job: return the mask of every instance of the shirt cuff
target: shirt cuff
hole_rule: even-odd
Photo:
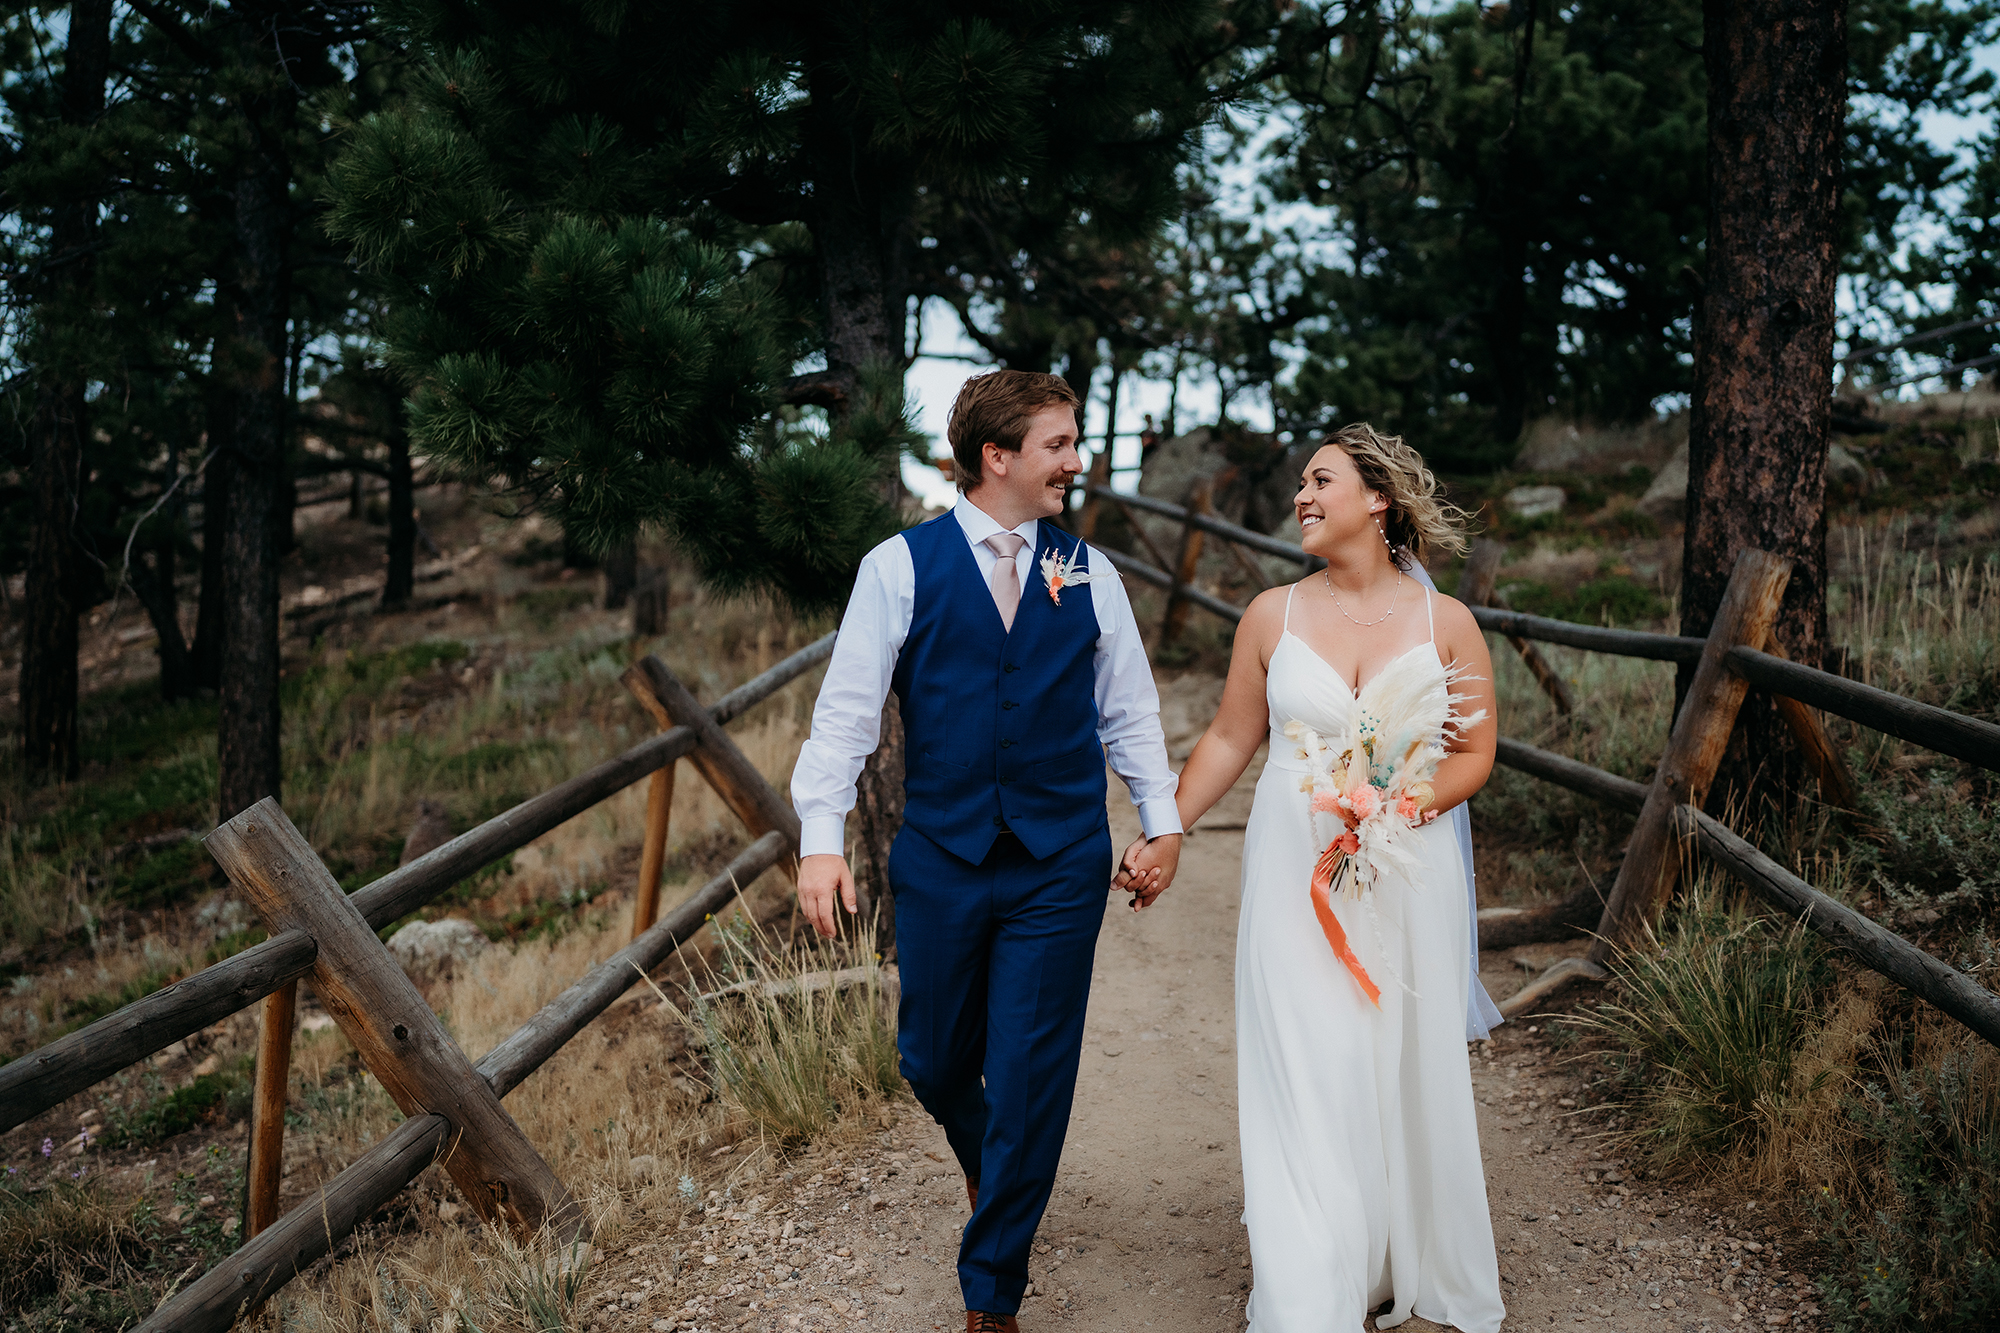
[[[1139,803],[1138,808],[1144,834],[1150,839],[1171,834],[1178,834],[1184,831],[1175,800],[1171,797],[1157,797]]]
[[[800,853],[801,858],[812,855],[827,854],[844,856],[844,815],[833,814],[815,816],[801,820]]]

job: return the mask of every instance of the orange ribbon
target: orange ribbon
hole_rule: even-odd
[[[1350,947],[1345,933],[1331,909],[1330,896],[1333,874],[1347,855],[1335,839],[1321,855],[1314,868],[1310,890],[1311,900],[1321,927],[1335,955],[1349,971],[1372,1003],[1379,1009],[1380,991]]]

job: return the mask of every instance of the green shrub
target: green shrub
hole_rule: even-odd
[[[1865,1190],[1866,1206],[1829,1194],[1824,1210],[1834,1263],[1820,1284],[1827,1311],[1838,1330],[1990,1329],[2000,1324],[2000,1052],[1966,1049],[1950,1053],[1928,1067],[1893,1072],[1848,1105],[1857,1129],[1883,1152],[1883,1162]]]
[[[564,614],[592,603],[598,595],[592,581],[579,581],[574,583],[528,589],[514,598],[514,605],[542,632],[550,631]]]
[[[1864,781],[1858,793],[1859,805],[1876,832],[1874,837],[1853,839],[1849,846],[1850,882],[1878,890],[1901,913],[1931,911],[1970,922],[1984,919],[2000,906],[2000,816],[1989,797],[1974,786],[1960,787],[1955,767],[1943,759],[1917,791],[1906,793],[1901,782]]]
[[[117,1110],[107,1126],[106,1140],[112,1147],[128,1144],[152,1145],[205,1123],[222,1123],[243,1118],[248,1112],[254,1058],[246,1054],[213,1073],[197,1076],[189,1084],[156,1097],[128,1111]]]
[[[1535,615],[1587,624],[1628,624],[1661,620],[1669,613],[1670,605],[1654,591],[1623,575],[1611,574],[1590,581],[1567,593],[1537,580],[1510,581],[1504,585],[1509,603],[1516,610]]]
[[[1731,908],[1714,889],[1697,885],[1686,894],[1670,921],[1642,946],[1621,951],[1613,960],[1617,998],[1571,1021],[1611,1042],[1624,1092],[1641,1122],[1632,1132],[1637,1147],[1663,1169],[1718,1165],[1724,1158],[1753,1156],[1790,1104],[1815,1090],[1794,1079],[1799,1055],[1820,1029],[1835,976],[1824,945],[1797,924],[1778,923]]]

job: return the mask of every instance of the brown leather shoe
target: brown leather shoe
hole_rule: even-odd
[[[976,1181],[968,1177],[966,1181],[966,1189],[971,1210],[976,1211],[978,1199],[978,1185]]]
[[[1015,1316],[979,1311],[967,1310],[966,1333],[1019,1333],[1019,1326]]]

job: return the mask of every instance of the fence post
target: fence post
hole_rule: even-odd
[[[697,747],[687,755],[688,760],[756,837],[775,830],[789,843],[790,858],[784,865],[787,875],[796,881],[796,857],[801,831],[798,816],[659,657],[649,654],[620,678],[635,693],[649,694],[674,724],[687,727],[699,737]]]
[[[316,990],[368,1068],[407,1116],[441,1113],[451,1123],[455,1140],[445,1166],[467,1199],[488,1222],[506,1222],[521,1237],[533,1236],[542,1227],[575,1230],[583,1224],[582,1210],[503,1107],[498,1095],[470,1061],[275,800],[266,798],[218,827],[203,841],[231,879],[261,913],[271,930],[302,929],[318,944],[312,975]]]
[[[1211,479],[1204,479],[1196,483],[1189,496],[1187,506],[1189,521],[1184,524],[1174,586],[1170,589],[1159,644],[1164,647],[1175,642],[1183,629],[1189,614],[1190,604],[1180,591],[1182,587],[1194,584],[1204,543],[1205,533],[1191,521],[1194,515],[1208,513],[1211,507]]]
[[[657,917],[659,884],[664,863],[677,765],[676,761],[657,770],[649,777],[646,818],[639,874],[635,897],[630,938],[635,939],[653,924]],[[673,721],[650,690],[634,688],[629,678],[626,682],[636,699],[663,732],[672,729]],[[634,673],[628,668],[627,678]]]
[[[1749,685],[1727,668],[1723,657],[1732,646],[1762,644],[1769,638],[1792,567],[1790,559],[1749,548],[1738,559],[1664,754],[1647,795],[1588,958],[1601,966],[1617,946],[1633,942],[1654,916],[1680,871],[1681,848],[1674,811],[1683,804],[1701,804],[1713,780]]]
[[[1782,694],[1772,694],[1772,698],[1800,746],[1821,790],[1822,799],[1838,808],[1851,811],[1857,808],[1852,778],[1817,712],[1802,702]],[[1763,647],[1764,652],[1784,660],[1790,660],[1778,638],[1772,633]]]
[[[265,997],[261,1005],[259,1046],[256,1061],[249,1152],[245,1238],[255,1237],[278,1218],[290,1059],[295,1026],[298,982],[294,980]]]
[[[1469,606],[1486,605],[1509,609],[1505,597],[1497,589],[1497,576],[1506,547],[1504,543],[1483,539],[1473,541],[1459,587],[1459,600]],[[1575,701],[1568,684],[1552,667],[1530,640],[1510,635],[1506,637],[1561,714],[1568,715],[1574,711]]]

